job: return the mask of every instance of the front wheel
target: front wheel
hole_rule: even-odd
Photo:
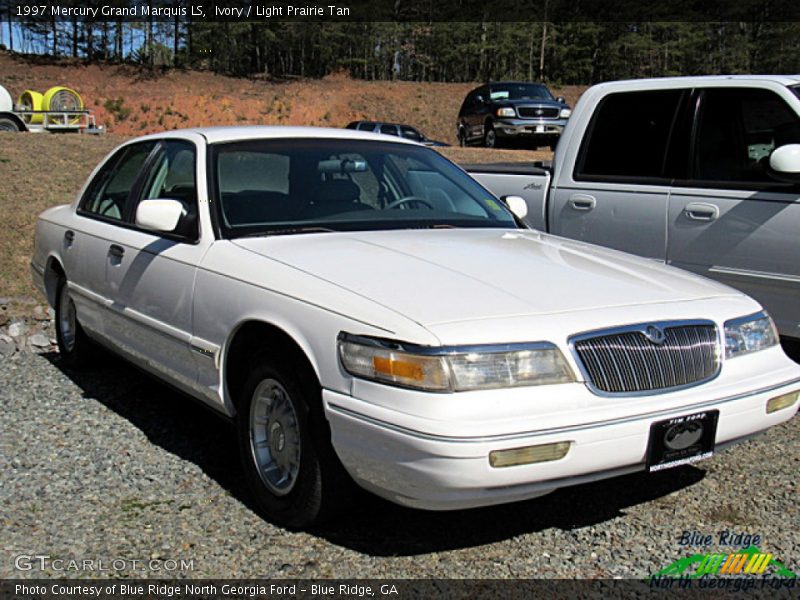
[[[468,145],[466,137],[466,133],[464,129],[462,127],[458,132],[458,138],[459,146],[462,147],[467,147]]]
[[[497,137],[494,128],[491,124],[487,124],[484,134],[484,146],[487,148],[497,148]]]
[[[237,416],[237,431],[243,467],[249,484],[260,506],[268,518],[278,524],[294,528],[305,527],[321,521],[335,512],[342,504],[345,491],[349,489],[349,479],[334,453],[330,440],[330,433],[319,402],[319,386],[309,384],[309,377],[302,377],[288,365],[266,363],[254,368],[244,388]]]

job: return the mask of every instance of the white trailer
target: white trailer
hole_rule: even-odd
[[[14,105],[11,95],[4,87],[0,86],[0,131],[14,132],[31,131],[102,133],[106,130],[102,127],[98,127],[93,113],[88,110],[31,110],[27,107],[23,107]]]

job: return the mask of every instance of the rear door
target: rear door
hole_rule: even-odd
[[[107,279],[106,268],[109,261],[113,260],[119,247],[117,243],[118,233],[124,225],[124,219],[131,195],[143,167],[155,147],[155,141],[130,144],[120,149],[102,166],[86,189],[78,206],[75,228],[65,232],[66,266],[71,293],[81,324],[97,336],[113,338],[114,328],[106,322],[107,309],[111,302],[111,290]]]
[[[670,195],[668,261],[676,266],[711,277],[738,288],[759,300],[775,319],[782,334],[800,338],[800,186],[777,182],[766,169],[771,151],[783,144],[800,144],[800,119],[796,108],[797,100],[787,88],[772,83],[774,89],[765,89],[761,83],[759,87],[713,88],[698,90],[694,133],[683,179],[676,181]]]
[[[587,128],[575,161],[573,173],[560,171],[556,187],[551,191],[548,219],[552,233],[660,260],[666,260],[666,223],[670,175],[667,171],[667,150],[688,91],[679,89],[611,93],[600,100]]]

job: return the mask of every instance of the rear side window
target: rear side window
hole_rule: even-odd
[[[380,133],[389,135],[398,136],[397,128],[395,125],[383,124],[380,127]]]
[[[664,170],[665,156],[672,127],[683,90],[661,90],[610,94],[601,101],[593,116],[582,144],[574,176],[578,180],[616,181],[622,180],[661,179],[665,177]]]
[[[155,146],[155,142],[145,142],[127,146],[119,151],[101,170],[94,178],[82,200],[80,208],[83,212],[90,213],[106,219],[120,221],[124,218],[126,206],[133,187],[145,162]]]

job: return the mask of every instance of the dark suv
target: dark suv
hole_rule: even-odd
[[[514,82],[499,82],[486,84],[468,93],[458,114],[457,136],[462,147],[477,142],[487,147],[497,147],[502,140],[518,140],[529,141],[536,146],[548,145],[553,150],[572,112],[562,96],[555,99],[545,84]]]

